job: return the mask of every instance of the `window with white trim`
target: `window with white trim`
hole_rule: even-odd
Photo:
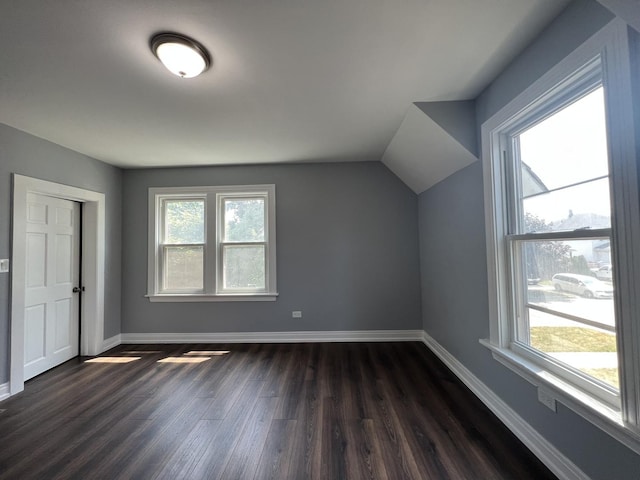
[[[257,185],[251,186],[149,188],[149,254],[148,297],[153,301],[186,301],[245,300],[273,300],[277,294],[276,282],[275,231],[275,185]]]
[[[490,301],[491,339],[480,341],[494,351],[495,358],[533,383],[552,392],[555,397],[640,452],[640,387],[639,383],[640,345],[638,322],[640,263],[634,247],[640,240],[640,223],[632,100],[633,61],[628,48],[635,35],[622,23],[615,20],[484,124],[482,130]]]

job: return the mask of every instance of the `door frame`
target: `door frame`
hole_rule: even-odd
[[[10,373],[9,389],[10,396],[24,390],[24,316],[26,265],[26,221],[27,193],[35,193],[82,203],[82,243],[81,276],[85,290],[81,305],[80,320],[81,324],[80,347],[80,355],[97,355],[103,351],[104,335],[104,303],[105,283],[104,279],[105,261],[105,194],[20,175],[13,173],[13,192],[12,225],[13,233],[12,250],[11,305],[10,315],[11,323]]]

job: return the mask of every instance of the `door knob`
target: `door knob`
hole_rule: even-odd
[[[86,291],[84,286],[82,287],[74,287],[72,290],[73,293],[77,293]]]

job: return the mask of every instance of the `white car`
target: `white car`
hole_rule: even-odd
[[[555,274],[552,278],[552,283],[555,289],[559,291],[564,291],[581,295],[587,298],[613,298],[613,287],[610,285],[590,276],[567,273],[560,274]]]
[[[605,265],[594,271],[597,278],[601,280],[612,281],[612,269],[611,265]]]

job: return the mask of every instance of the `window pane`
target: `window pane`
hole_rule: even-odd
[[[518,241],[516,247],[521,249],[523,274],[526,279],[525,304],[526,314],[517,325],[517,339],[567,364],[617,388],[618,376],[616,350],[615,316],[612,281],[604,279],[605,275],[600,270],[598,261],[608,264],[610,260],[610,243],[608,238],[562,241]],[[598,272],[603,280],[596,278]]]
[[[186,247],[172,247],[164,247],[165,256],[164,269],[164,289],[169,291],[184,290],[203,290],[203,267],[204,247],[200,246]]]
[[[528,198],[523,200],[524,224],[524,233],[558,231],[572,231],[578,229],[587,229],[610,228],[611,222],[608,177],[576,186]]]
[[[265,219],[265,202],[264,198],[249,198],[245,199],[224,199],[224,242],[260,242],[264,241]]]
[[[599,88],[542,121],[519,135],[520,151],[524,196],[549,190],[608,175],[608,160],[603,87]]]
[[[263,245],[241,246],[235,246],[225,245],[223,248],[223,281],[224,289],[250,289],[261,290],[265,288],[265,248]]]
[[[520,134],[514,144],[519,149],[521,190],[519,194],[523,218],[511,232],[520,233],[574,230],[584,228],[609,228],[611,212],[608,173],[607,137],[604,108],[603,89],[600,87]]]
[[[204,243],[204,200],[164,200],[164,207],[165,233],[164,243],[171,244],[191,244]]]
[[[557,240],[536,240],[517,242],[523,253],[523,266],[528,284],[527,299],[529,303],[542,303],[553,302],[560,310],[573,315],[598,315],[598,311],[607,305],[606,314],[608,324],[613,325],[613,309],[612,303],[613,285],[610,278],[600,280],[595,276],[601,265],[610,265],[610,240],[606,238],[600,238],[563,241]],[[572,301],[580,297],[587,299],[605,299],[609,302],[592,302],[580,303],[585,308],[580,308]],[[574,305],[571,311],[567,311],[566,303]],[[595,320],[602,320],[596,316]]]
[[[570,366],[606,383],[615,388],[619,388],[618,363],[615,333],[532,309],[528,309],[530,327],[527,333],[529,344],[534,348]]]

